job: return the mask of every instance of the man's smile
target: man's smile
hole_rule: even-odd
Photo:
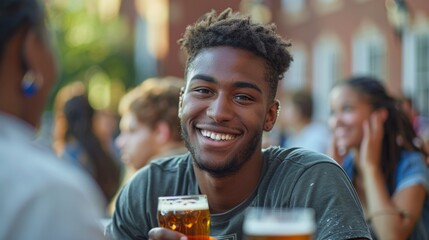
[[[229,134],[223,133],[219,133],[211,131],[200,129],[201,134],[205,137],[209,138],[213,140],[220,141],[225,141],[232,140],[236,138],[236,135]]]

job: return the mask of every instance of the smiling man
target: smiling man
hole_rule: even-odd
[[[186,84],[180,98],[179,113],[183,139],[190,153],[154,161],[139,171],[130,183],[121,191],[112,222],[107,229],[107,235],[113,239],[179,239],[185,235],[157,226],[157,202],[159,196],[207,194],[211,217],[210,234],[218,239],[243,239],[242,226],[244,214],[247,208],[258,206],[281,208],[306,207],[315,209],[317,227],[314,239],[369,239],[370,235],[364,219],[359,201],[351,184],[341,167],[324,155],[300,149],[262,148],[262,133],[272,129],[278,116],[279,102],[275,99],[278,83],[289,66],[292,59],[287,48],[291,45],[275,32],[275,26],[254,23],[248,18],[228,9],[218,15],[213,11],[204,16],[200,21],[188,27],[183,37],[179,42],[188,55],[185,71]]]

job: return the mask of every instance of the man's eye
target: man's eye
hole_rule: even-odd
[[[205,88],[198,88],[194,90],[195,92],[199,93],[206,94],[210,93],[210,90]]]
[[[242,101],[251,101],[252,99],[250,96],[246,95],[238,95],[234,98],[237,100]]]

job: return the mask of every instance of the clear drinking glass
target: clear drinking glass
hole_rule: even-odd
[[[310,208],[286,208],[282,209],[264,208],[249,208],[246,213],[243,225],[243,230],[246,240],[312,240],[316,227],[314,210]]]
[[[158,202],[158,222],[160,226],[166,228],[183,233],[191,240],[210,240],[210,214],[206,195],[190,195],[188,196],[171,196],[159,197]]]

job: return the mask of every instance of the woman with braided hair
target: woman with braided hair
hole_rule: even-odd
[[[428,168],[424,160],[426,155],[411,124],[394,99],[389,96],[381,82],[374,78],[365,76],[349,78],[335,86],[331,93],[332,114],[329,121],[333,132],[333,143],[331,147],[331,155],[342,165],[353,182],[364,208],[367,219],[373,231],[374,238],[383,239],[429,239],[429,201],[428,197],[429,187],[429,181]]]
[[[157,220],[158,196],[168,196],[206,194],[210,210],[210,234],[218,239],[243,239],[243,221],[246,210],[251,207],[292,208],[314,208],[316,219],[315,239],[370,239],[370,234],[358,198],[346,174],[336,162],[322,154],[302,149],[285,149],[277,147],[262,149],[262,134],[272,129],[279,113],[279,101],[275,99],[278,83],[292,60],[288,50],[290,44],[275,32],[275,25],[266,25],[252,22],[250,18],[228,10],[221,13],[211,12],[195,24],[188,27],[180,43],[188,55],[185,71],[185,85],[181,93],[178,112],[182,136],[189,153],[172,156],[151,162],[139,170],[120,192],[112,220],[107,229],[107,235],[113,239],[184,239],[185,234],[159,227]]]

